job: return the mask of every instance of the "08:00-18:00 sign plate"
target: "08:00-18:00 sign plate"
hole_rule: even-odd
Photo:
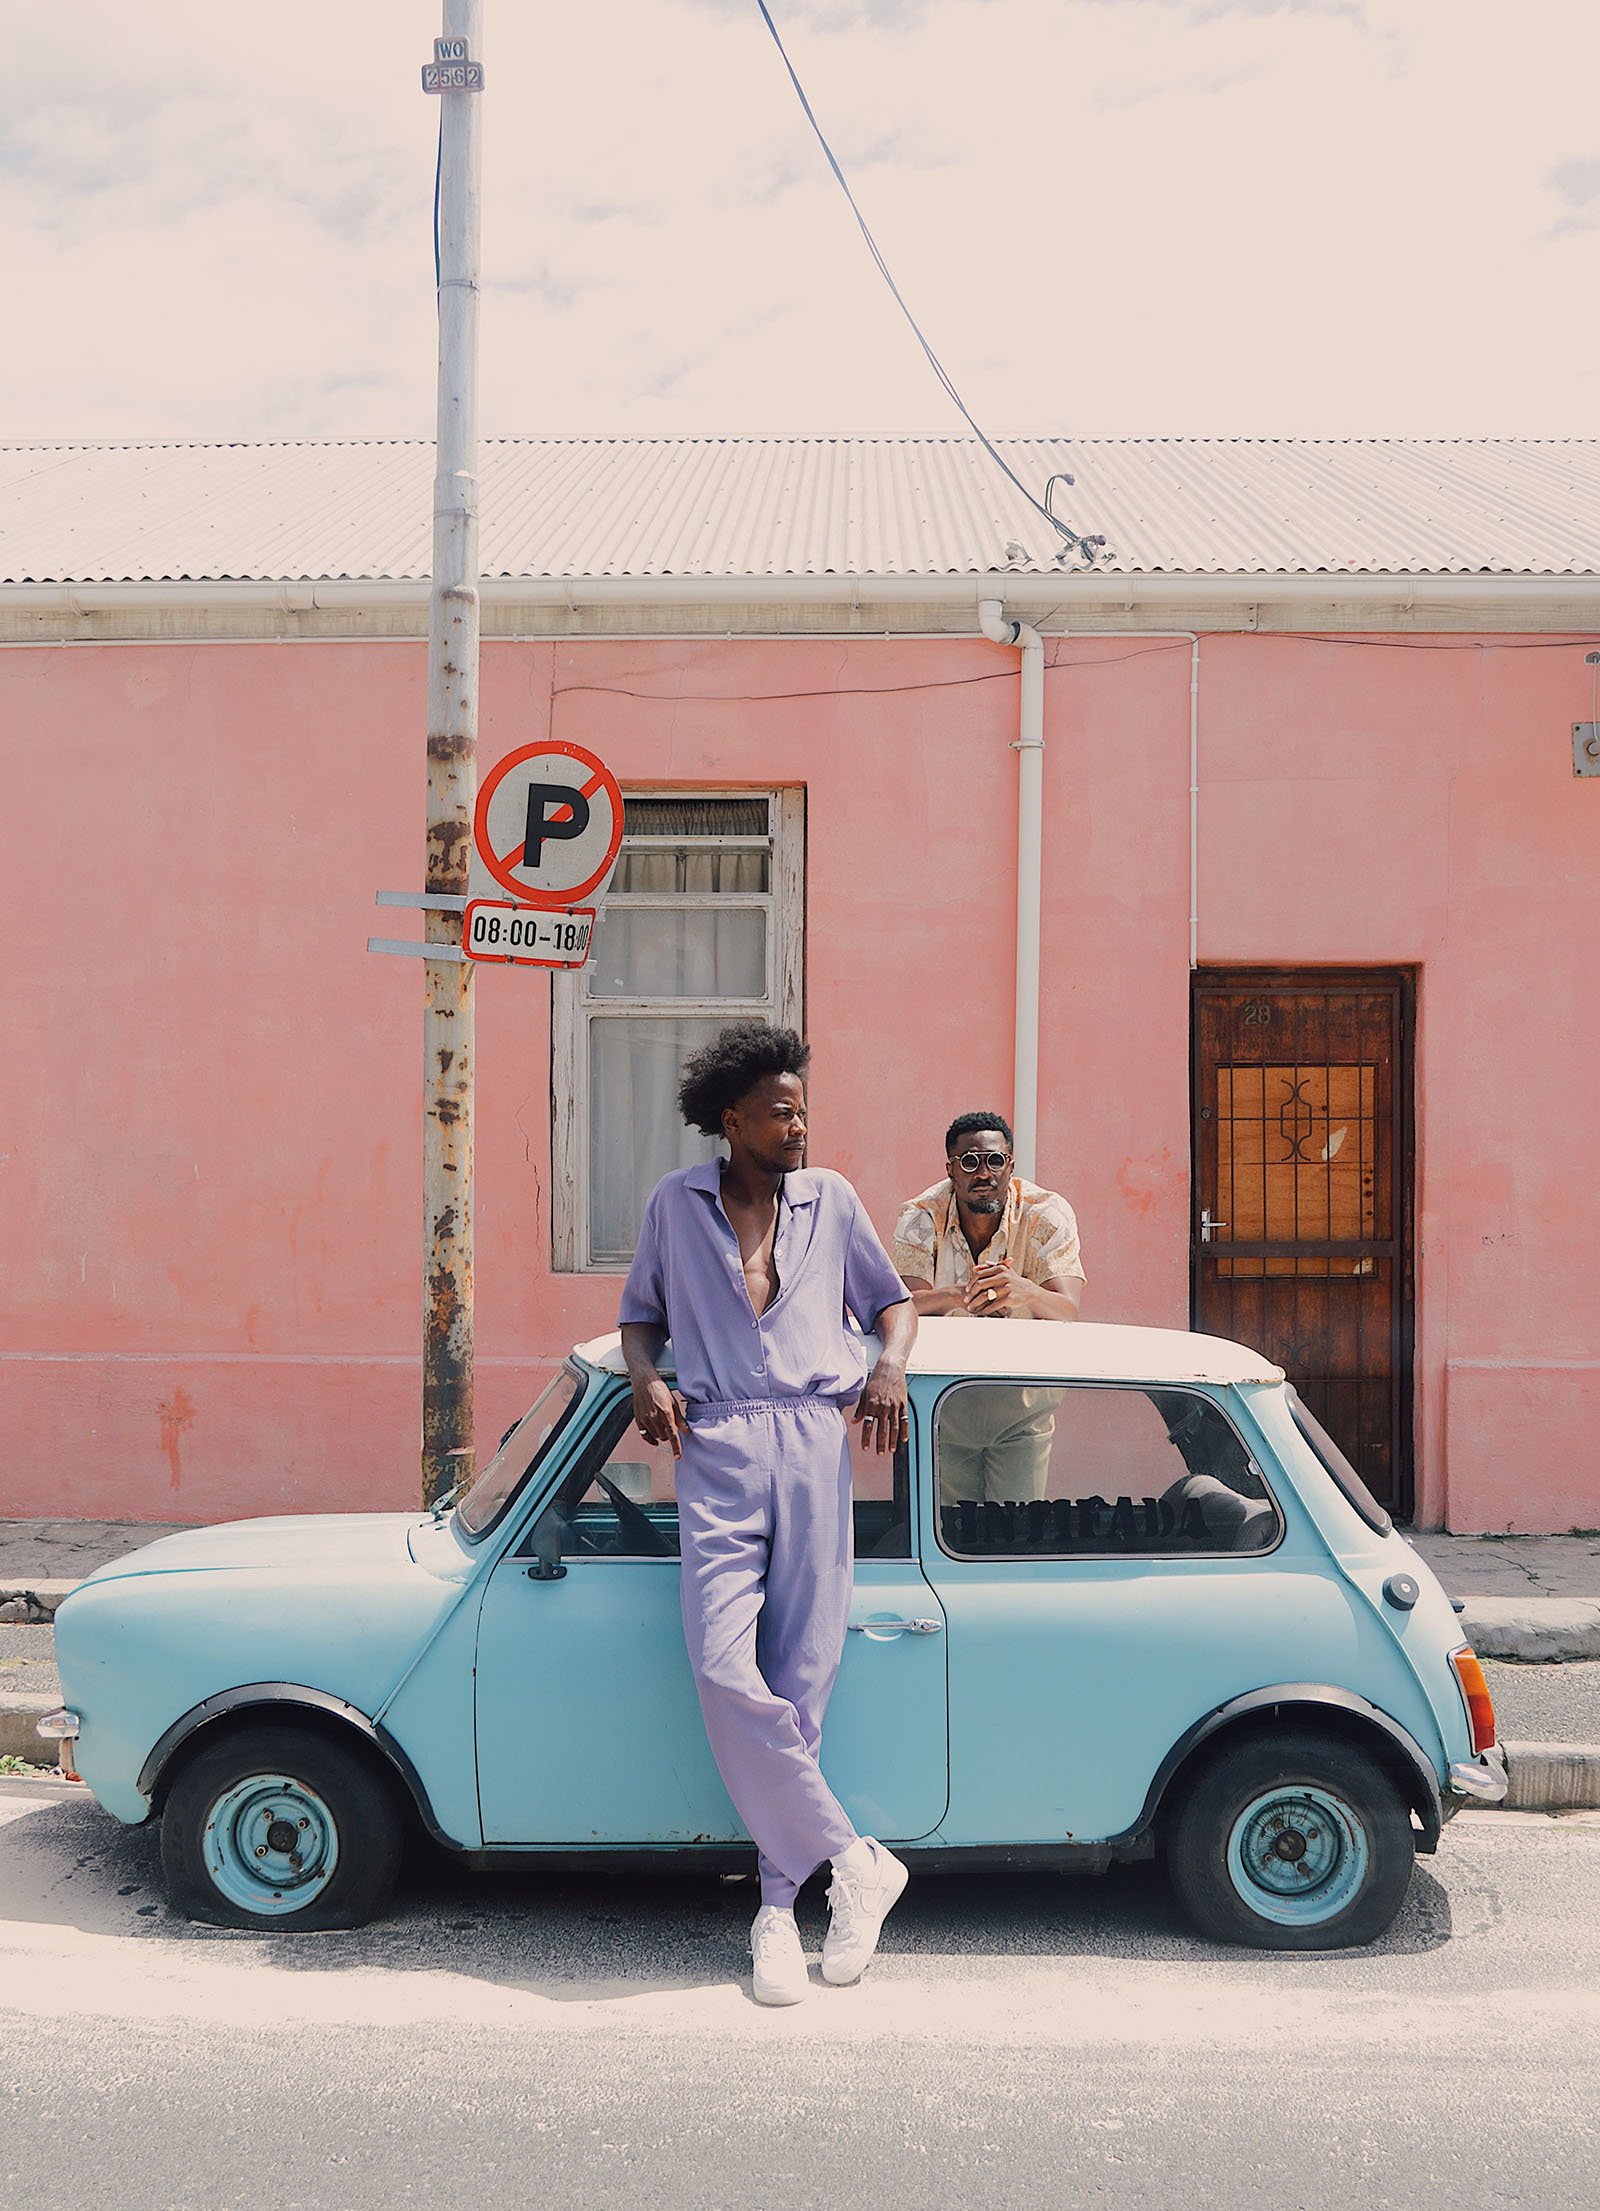
[[[463,950],[472,961],[515,962],[550,967],[579,967],[588,955],[595,917],[594,908],[547,910],[494,901],[475,900],[466,907],[463,924]]]

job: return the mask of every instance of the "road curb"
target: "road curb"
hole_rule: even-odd
[[[1564,1812],[1600,1809],[1600,1745],[1553,1743],[1513,1742],[1505,1744],[1509,1784],[1503,1808],[1508,1811]]]
[[[1462,1631],[1479,1657],[1537,1663],[1600,1660],[1600,1603],[1571,1599],[1533,1599],[1478,1597],[1468,1599],[1460,1618]]]
[[[60,1698],[47,1692],[17,1691],[0,1692],[0,1756],[10,1755],[41,1764],[54,1764],[55,1748],[38,1737],[35,1724],[44,1713],[57,1708]]]
[[[0,1582],[0,1625],[23,1625],[48,1624],[53,1621],[58,1605],[79,1585],[76,1581],[39,1579],[25,1585],[19,1581]]]

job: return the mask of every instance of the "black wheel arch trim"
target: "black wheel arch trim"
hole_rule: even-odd
[[[1215,1734],[1237,1721],[1283,1709],[1339,1711],[1384,1736],[1398,1753],[1411,1783],[1410,1801],[1423,1826],[1415,1844],[1420,1854],[1432,1854],[1437,1847],[1444,1819],[1440,1783],[1431,1760],[1407,1729],[1378,1707],[1351,1691],[1326,1684],[1297,1682],[1251,1691],[1226,1701],[1192,1725],[1167,1754],[1151,1783],[1135,1834],[1153,1826],[1170,1783],[1194,1750]]]
[[[155,1743],[140,1770],[136,1786],[154,1811],[160,1785],[175,1753],[200,1730],[224,1718],[253,1709],[303,1710],[335,1720],[368,1743],[396,1776],[430,1838],[454,1853],[471,1847],[444,1832],[434,1814],[422,1780],[408,1754],[382,1726],[352,1704],[327,1692],[280,1680],[242,1685],[204,1700],[176,1720]]]

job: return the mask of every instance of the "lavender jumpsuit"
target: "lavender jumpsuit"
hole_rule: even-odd
[[[668,1174],[647,1202],[618,1317],[668,1331],[690,1423],[677,1469],[683,1619],[708,1739],[726,1787],[759,1850],[763,1902],[789,1906],[809,1873],[852,1843],[856,1834],[817,1764],[822,1720],[842,1655],[851,1590],[852,1536],[847,1412],[865,1381],[865,1361],[845,1331],[846,1307],[865,1328],[908,1296],[850,1183],[830,1170],[794,1170],[780,1184],[774,1247],[778,1292],[765,1314],[756,1316],[747,1291],[738,1239],[722,1205],[717,1161]]]

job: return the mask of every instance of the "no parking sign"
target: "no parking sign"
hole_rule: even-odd
[[[463,950],[469,959],[553,967],[583,966],[592,938],[596,910],[576,902],[602,896],[613,872],[623,832],[623,798],[615,778],[595,755],[576,745],[550,740],[522,747],[496,763],[480,786],[474,819],[474,846],[469,872],[469,898],[464,918]]]
[[[469,877],[470,897],[510,899],[521,905],[554,910],[602,896],[615,866],[623,832],[623,798],[616,779],[596,756],[576,744],[547,740],[520,748],[498,761],[481,783],[474,818],[474,848]]]

